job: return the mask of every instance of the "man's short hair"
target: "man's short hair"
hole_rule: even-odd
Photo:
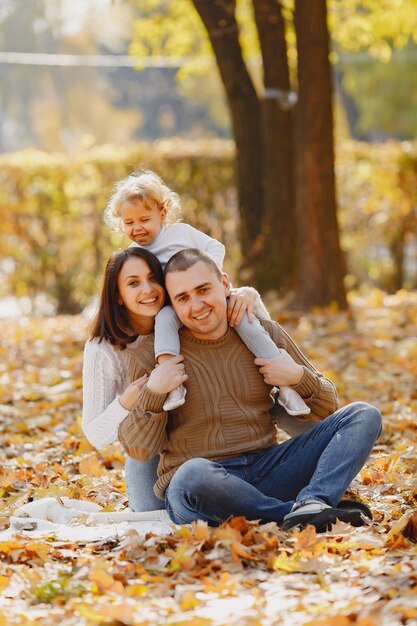
[[[165,276],[169,273],[181,271],[185,271],[200,261],[209,266],[218,278],[220,281],[222,278],[222,272],[213,258],[208,253],[196,248],[188,248],[178,252],[170,258],[165,268]]]

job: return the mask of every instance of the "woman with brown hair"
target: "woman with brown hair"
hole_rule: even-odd
[[[156,257],[146,250],[134,247],[115,252],[109,259],[105,271],[98,309],[90,328],[89,338],[85,346],[83,373],[83,408],[82,425],[85,436],[98,449],[117,441],[118,426],[134,407],[140,392],[148,377],[135,378],[136,354],[144,340],[153,333],[154,318],[166,301],[162,268]],[[130,508],[136,511],[145,511],[163,508],[163,504],[153,493],[158,457],[142,463],[126,457],[126,482]]]

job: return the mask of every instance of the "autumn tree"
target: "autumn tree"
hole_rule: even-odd
[[[279,289],[282,294],[297,286],[297,265],[301,274],[307,264],[300,261],[305,248],[298,245],[295,194],[294,163],[298,158],[294,132],[294,113],[302,117],[304,99],[295,107],[296,97],[292,89],[286,39],[287,21],[293,21],[291,3],[282,3],[275,0],[254,0],[244,5],[250,9],[246,19],[252,21],[257,41],[255,45],[262,61],[262,75],[259,83],[249,69],[241,41],[242,21],[238,19],[238,3],[234,0],[192,0],[209,37],[230,110],[231,124],[236,146],[236,176],[239,199],[241,238],[243,254],[250,279],[262,290]],[[316,272],[322,275],[322,295],[318,300],[313,292],[302,299],[306,305],[326,304],[336,299],[342,307],[345,303],[343,296],[343,275],[339,264],[330,264],[324,276],[319,266]],[[147,16],[147,27],[152,22],[163,27],[164,47],[158,51],[172,52],[165,42],[171,37],[167,30],[167,22],[155,15],[155,4],[152,16]],[[332,94],[319,92],[317,98],[309,101],[308,106],[316,107],[315,116],[321,115],[325,108],[320,101],[321,96],[328,102]],[[327,241],[331,241],[331,250],[338,250],[338,230],[332,229],[327,232]],[[135,35],[136,44],[140,36],[147,37],[152,51],[154,44],[143,23]],[[325,29],[316,43],[328,52],[328,35]],[[326,193],[333,196],[333,209],[335,213],[334,187],[331,176],[322,183],[330,183]],[[161,2],[157,7],[164,16],[169,16],[169,3]],[[299,284],[303,286],[309,282],[300,275]],[[196,50],[191,47],[187,52],[195,54]],[[317,262],[309,256],[308,264]],[[337,223],[334,214],[330,221]]]
[[[298,57],[298,100],[295,135],[297,152],[295,186],[300,255],[299,292],[300,303],[306,306],[327,304],[333,300],[342,308],[346,308],[346,298],[343,283],[344,270],[339,242],[335,192],[331,71],[329,61],[326,0],[318,0],[310,5],[307,12],[304,0],[295,0],[295,21]]]
[[[291,128],[291,112],[284,101],[290,89],[284,24],[280,5],[273,0],[254,0],[255,18],[263,60],[263,74],[264,90],[262,96],[258,94],[243,57],[236,14],[236,2],[220,0],[209,2],[202,0],[192,0],[198,12],[209,36],[230,109],[233,132],[236,144],[236,173],[241,221],[241,239],[246,265],[252,269],[252,278],[260,289],[293,287],[295,277],[295,222],[294,218]]]
[[[269,0],[253,0],[254,15],[262,56],[264,94],[260,99],[263,149],[263,174],[264,206],[259,243],[259,257],[255,279],[260,288],[281,288],[285,291],[294,287],[297,267],[297,246],[293,244],[296,240],[297,227],[294,212],[294,182],[293,159],[294,150],[292,135],[295,94],[291,89],[290,74],[288,60],[285,23],[280,3]],[[266,266],[269,272],[263,271]]]

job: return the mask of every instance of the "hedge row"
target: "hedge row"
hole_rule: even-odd
[[[97,291],[105,261],[113,249],[127,246],[130,242],[127,238],[108,232],[103,223],[102,214],[114,184],[139,167],[153,168],[182,198],[185,220],[214,237],[225,242],[228,251],[226,268],[233,276],[239,263],[239,246],[236,236],[236,192],[233,181],[233,146],[230,142],[186,143],[182,141],[165,141],[158,144],[144,144],[123,148],[106,146],[73,156],[28,151],[0,156],[0,217],[2,224],[0,243],[2,281],[0,295],[33,296],[40,292],[46,293],[56,305],[58,312],[78,312]]]
[[[227,248],[226,268],[234,281],[238,282],[237,270],[240,260],[236,190],[234,184],[233,143],[219,140],[188,143],[181,140],[166,140],[156,143],[125,147],[105,146],[74,155],[50,154],[28,151],[0,156],[0,214],[2,233],[0,238],[1,272],[0,295],[32,296],[45,292],[59,312],[76,312],[83,308],[97,291],[105,260],[114,248],[128,245],[128,239],[107,232],[102,221],[102,213],[114,184],[138,167],[149,167],[162,176],[183,199],[184,220],[225,243]],[[337,176],[342,244],[347,253],[348,283],[352,287],[368,281],[385,289],[416,285],[412,259],[416,249],[417,164],[416,147],[411,144],[370,145],[347,142],[338,147],[336,172]]]

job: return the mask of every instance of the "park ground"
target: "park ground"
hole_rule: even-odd
[[[360,399],[374,403],[383,412],[383,432],[366,466],[352,484],[348,495],[362,498],[374,512],[374,524],[356,529],[339,523],[329,534],[317,535],[312,527],[284,534],[274,523],[262,526],[237,517],[216,530],[201,523],[178,529],[168,536],[139,536],[132,530],[117,541],[91,543],[59,542],[52,536],[34,540],[20,534],[0,543],[0,625],[111,625],[240,626],[298,625],[321,626],[393,626],[417,624],[417,295],[402,291],[393,296],[376,291],[352,299],[350,313],[329,309],[307,314],[275,314],[313,363],[336,383],[342,404]],[[122,510],[127,504],[123,475],[123,457],[117,444],[98,452],[84,439],[81,428],[82,374],[82,351],[88,324],[84,316],[46,318],[24,318],[1,322],[0,418],[1,422],[0,455],[1,522],[4,530],[14,509],[32,499],[47,496],[68,496],[96,502],[110,510]]]

